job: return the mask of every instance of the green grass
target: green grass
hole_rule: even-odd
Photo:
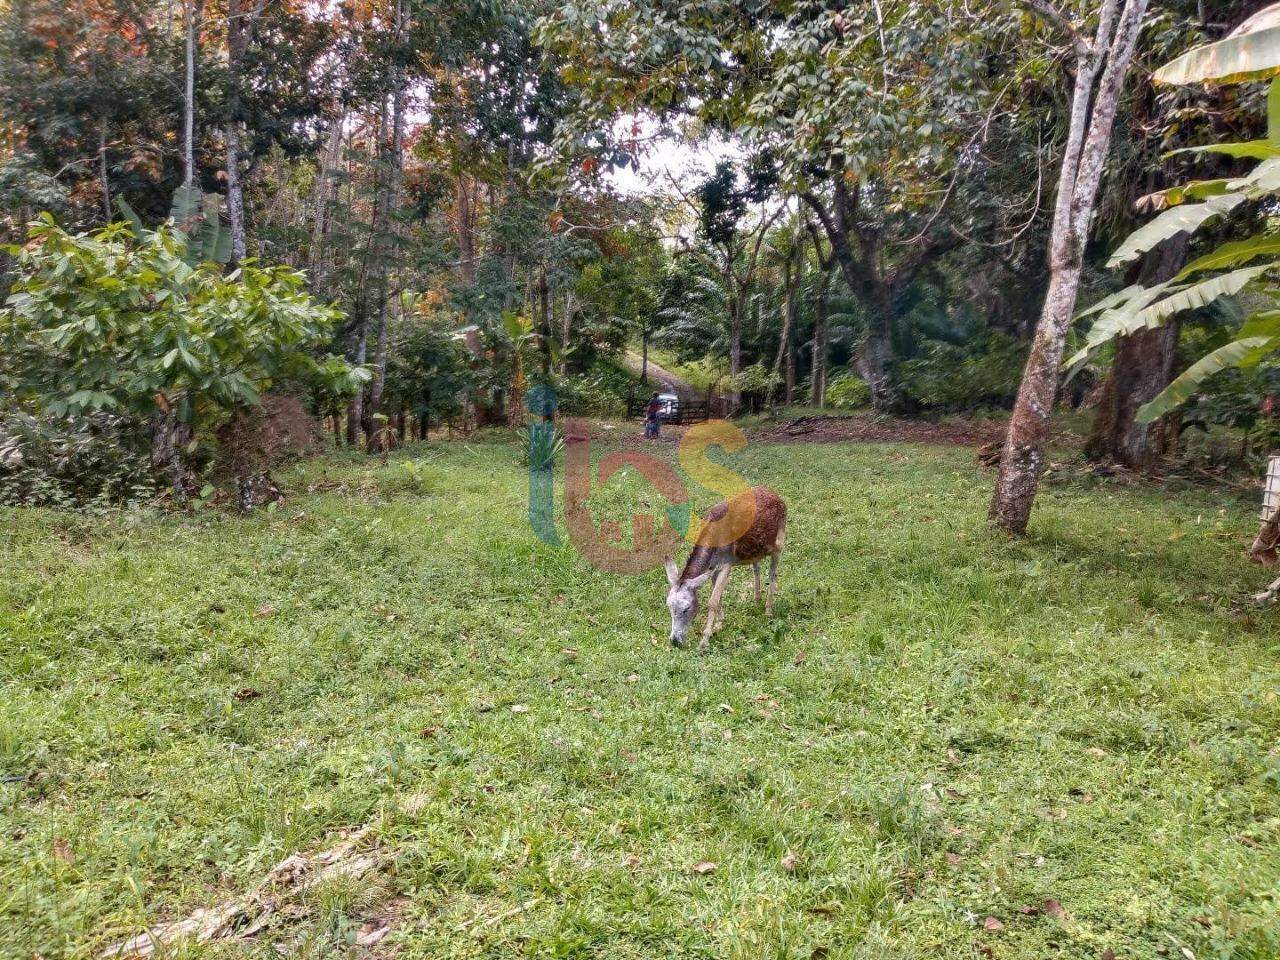
[[[341,457],[312,463],[284,478],[294,495],[274,515],[82,518],[43,512],[0,512],[0,776],[27,778],[0,786],[0,957],[85,956],[144,927],[248,891],[287,853],[333,845],[339,830],[371,822],[386,864],[374,875],[311,889],[253,940],[182,951],[182,956],[360,956],[350,942],[366,919],[394,913],[394,931],[376,950],[403,958],[935,958],[1154,957],[1271,958],[1280,955],[1280,653],[1274,613],[1233,614],[1232,602],[1265,579],[1240,556],[1254,522],[1252,506],[1205,495],[1092,485],[1047,488],[1025,543],[990,535],[983,518],[991,481],[966,450],[903,446],[754,446],[731,459],[735,470],[779,489],[792,508],[777,619],[763,620],[740,572],[730,584],[727,625],[707,656],[666,648],[661,574],[630,578],[595,571],[570,549],[539,543],[525,522],[526,480],[510,443],[419,446],[385,468]],[[651,497],[631,474],[592,496],[599,513],[620,518]],[[1021,911],[1054,899],[1065,914]]]

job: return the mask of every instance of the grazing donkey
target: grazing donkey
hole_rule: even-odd
[[[699,646],[700,651],[708,650],[710,637],[724,624],[721,609],[722,596],[733,566],[751,564],[754,572],[756,601],[762,596],[760,564],[767,555],[771,559],[765,614],[772,616],[779,560],[784,546],[786,522],[786,505],[774,491],[764,486],[756,486],[712,508],[682,571],[669,558],[665,563],[670,586],[667,602],[671,617],[670,641],[677,647],[684,645],[686,635],[698,611],[698,590],[708,579],[715,578],[705,627]]]

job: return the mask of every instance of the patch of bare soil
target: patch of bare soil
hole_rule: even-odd
[[[688,428],[664,423],[659,437],[655,439],[644,436],[643,423],[639,421],[605,422],[598,421],[577,420],[572,422],[566,421],[563,427],[566,443],[589,441],[640,449],[663,445],[677,445]]]
[[[958,416],[935,422],[868,415],[832,416],[820,415],[800,417],[754,430],[748,436],[754,442],[778,443],[867,442],[881,443],[902,442],[946,445],[977,446],[1002,442],[1005,429],[1004,422]]]

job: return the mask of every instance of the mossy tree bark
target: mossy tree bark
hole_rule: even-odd
[[[1064,151],[1049,247],[1050,279],[1041,314],[1010,421],[989,513],[991,521],[1009,534],[1025,533],[1045,462],[1045,454],[1067,332],[1075,310],[1083,261],[1084,247],[1121,92],[1148,3],[1143,0],[1107,0],[1102,5],[1094,38],[1090,41],[1071,28],[1076,55],[1076,70],[1070,125]],[[1056,25],[1070,25],[1045,2],[1036,2],[1034,8],[1047,13]]]

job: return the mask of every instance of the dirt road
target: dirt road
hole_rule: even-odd
[[[659,392],[675,393],[682,398],[695,398],[699,396],[699,391],[685,380],[677,375],[656,364],[650,359],[647,366],[649,380]],[[624,354],[623,360],[628,369],[639,375],[643,365],[643,360],[640,354],[628,349]]]

